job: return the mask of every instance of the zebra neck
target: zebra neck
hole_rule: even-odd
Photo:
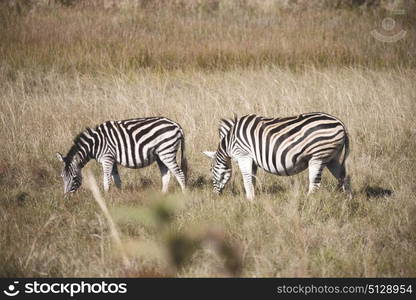
[[[220,143],[220,144],[217,150],[217,154],[216,157],[218,162],[220,163],[229,166],[231,157],[227,150],[228,146],[227,148],[228,145],[225,140],[225,137]]]
[[[230,134],[228,134],[223,138],[222,138],[219,144],[219,146],[217,150],[217,153],[221,153],[219,154],[224,157],[224,159],[228,158],[232,158],[231,157],[228,150],[229,150],[230,142],[231,137]]]
[[[86,165],[91,158],[92,158],[89,152],[84,150],[84,148],[77,144],[74,144],[68,153],[67,158],[71,163],[82,168]]]
[[[79,156],[80,158],[78,162],[80,168],[82,168],[87,164],[90,159],[90,157],[88,156],[81,158],[83,157]]]

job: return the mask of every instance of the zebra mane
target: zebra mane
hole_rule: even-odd
[[[73,144],[65,158],[65,159],[67,162],[71,162],[75,156],[76,155],[79,153],[80,149],[80,148],[79,144],[81,143],[81,139],[84,137],[85,137],[86,132],[90,132],[91,130],[91,129],[87,127],[84,131],[80,132],[73,140]]]
[[[221,139],[225,137],[237,121],[237,116],[238,115],[234,114],[233,119],[221,119],[219,123],[219,129],[218,127],[219,134]]]

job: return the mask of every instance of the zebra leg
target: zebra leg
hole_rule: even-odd
[[[256,186],[256,178],[258,167],[253,160],[252,167],[252,180],[254,190]]]
[[[103,174],[103,181],[104,191],[107,192],[109,191],[109,187],[111,182],[111,178],[114,162],[109,160],[105,160],[102,162]]]
[[[160,160],[176,178],[183,192],[184,190],[185,192],[185,176],[183,172],[178,165],[176,161],[176,151],[174,152],[169,152],[165,154],[159,154],[159,158]]]
[[[114,182],[117,188],[121,188],[121,181],[118,171],[117,165],[115,162],[113,165],[112,172],[111,174]]]
[[[168,189],[168,185],[170,180],[170,174],[169,170],[163,162],[158,158],[156,158],[156,161],[159,167],[161,173],[162,179],[162,193],[166,193]]]
[[[343,192],[347,193],[351,199],[352,195],[350,187],[349,178],[346,174],[346,170],[345,165],[343,165],[336,159],[332,159],[327,166],[332,175],[338,180],[338,189],[342,189],[344,191]]]
[[[325,166],[324,162],[320,159],[316,159],[312,158],[309,161],[308,165],[309,175],[309,186],[308,195],[314,192],[315,191],[320,187],[321,179],[322,172]]]
[[[251,201],[252,200],[254,199],[255,193],[254,195],[253,176],[253,162],[252,158],[245,156],[246,157],[241,157],[237,159],[240,170],[243,177],[243,181],[247,199]]]

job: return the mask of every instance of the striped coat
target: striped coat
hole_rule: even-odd
[[[108,190],[112,178],[118,187],[122,186],[118,173],[117,164],[130,168],[142,168],[148,166],[156,161],[161,172],[162,178],[162,191],[166,192],[170,177],[170,173],[174,174],[183,190],[185,186],[185,180],[187,165],[185,154],[185,142],[183,130],[178,123],[163,117],[150,117],[116,121],[108,121],[98,125],[95,129],[88,128],[76,137],[73,145],[65,157],[57,153],[58,158],[63,164],[62,175],[64,182],[64,193],[73,192],[81,185],[82,180],[81,169],[92,158],[102,164],[104,177],[104,190]],[[180,145],[181,147],[181,168],[176,161],[176,155]]]
[[[326,166],[338,180],[340,186],[344,189],[348,189],[345,168],[345,163],[349,150],[349,138],[344,124],[336,118],[326,113],[307,113],[296,116],[281,118],[268,118],[252,114],[240,118],[221,120],[219,130],[221,139],[216,152],[209,151],[203,152],[214,160],[212,171],[213,175],[214,191],[221,192],[231,175],[231,158],[238,162],[243,177],[247,198],[254,199],[254,180],[258,166],[269,173],[284,176],[291,176],[309,168],[309,192],[312,192],[319,187],[323,170]]]

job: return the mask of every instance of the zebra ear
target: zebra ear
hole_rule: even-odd
[[[62,154],[58,152],[57,154],[56,152],[56,155],[59,161],[64,162],[64,158]]]
[[[234,111],[233,114],[233,119],[234,125],[237,121],[238,117],[236,113]]]
[[[216,152],[214,151],[203,151],[202,153],[211,158],[212,159],[214,159],[216,154]]]

